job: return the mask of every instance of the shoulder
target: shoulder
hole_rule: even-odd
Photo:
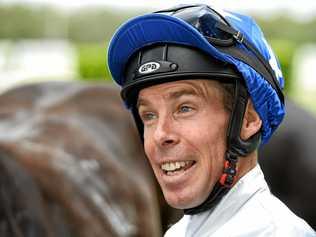
[[[257,217],[255,218],[258,222],[262,222],[262,227],[268,229],[272,236],[297,236],[316,237],[316,233],[306,222],[295,214],[282,202],[276,197],[269,192],[263,192],[254,199],[252,204],[254,209],[252,210],[255,211],[256,209],[256,216],[254,212],[253,214]]]
[[[271,194],[266,196],[263,192],[262,194],[257,194],[252,198],[231,217],[220,229],[215,236],[249,236],[272,237],[281,237],[285,236],[290,237],[316,237],[316,233],[314,231],[305,221],[297,216],[292,212],[278,199]]]

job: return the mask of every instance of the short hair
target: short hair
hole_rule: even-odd
[[[233,109],[234,99],[234,84],[226,83],[219,83],[221,88],[222,88],[223,94],[223,100],[225,109],[226,109],[231,113]]]
[[[232,113],[234,102],[234,84],[232,83],[225,83],[218,81],[216,81],[216,83],[217,87],[222,95],[224,108],[230,113]],[[208,85],[215,81],[213,80],[206,80]]]

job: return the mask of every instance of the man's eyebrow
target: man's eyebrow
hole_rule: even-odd
[[[187,88],[176,91],[173,91],[167,94],[166,97],[168,99],[177,99],[183,96],[191,96],[189,95],[197,96],[198,94],[199,93],[195,90],[190,88]],[[147,98],[139,98],[137,102],[137,108],[139,108],[141,106],[145,106],[151,103],[145,99]]]
[[[136,106],[136,108],[139,108],[141,106],[145,106],[149,103],[148,102],[147,100],[142,98],[138,98]]]
[[[184,88],[186,89],[182,89],[178,91],[170,92],[167,96],[168,99],[177,99],[183,96],[189,96],[187,95],[191,96],[189,95],[197,96],[198,94],[199,93],[195,90],[191,88]]]

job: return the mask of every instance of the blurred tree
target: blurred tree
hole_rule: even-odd
[[[264,30],[265,35],[269,38],[274,38],[290,40],[290,41],[298,43],[312,42],[316,42],[316,17],[309,20],[303,21],[297,21],[292,17],[284,15],[267,19],[259,18],[255,18],[258,23]]]
[[[13,5],[11,6],[5,6],[0,7],[0,17],[1,21],[0,34],[0,38],[12,39],[14,40],[24,38],[58,38],[66,36],[65,31],[66,20],[67,20],[66,16],[58,12],[51,8],[45,7],[40,7],[34,8],[28,7],[21,5]]]
[[[12,39],[29,38],[63,38],[68,39],[78,44],[78,69],[82,79],[109,78],[109,73],[105,65],[105,61],[106,49],[105,42],[108,42],[118,26],[129,18],[143,13],[145,9],[138,11],[133,11],[109,8],[104,7],[79,9],[68,12],[64,12],[47,6],[34,7],[19,5],[9,5],[5,6],[0,6],[0,19],[1,23],[0,32],[0,38]],[[285,87],[286,92],[290,94],[292,82],[292,59],[295,51],[299,44],[307,42],[316,42],[316,17],[308,21],[296,21],[289,16],[282,16],[266,19],[256,17],[257,22],[262,28],[279,58],[283,73],[286,80]]]
[[[78,64],[77,62],[79,74],[82,80],[92,80],[94,81],[99,80],[110,79],[110,73],[107,66],[106,65],[107,45],[100,44],[98,43],[93,44],[89,43],[91,44],[80,44],[77,46],[78,58]]]
[[[115,30],[120,24],[132,16],[138,15],[144,12],[149,12],[144,9],[136,11],[125,10],[105,7],[77,9],[70,12],[65,12],[46,6],[6,5],[0,5],[0,17],[1,21],[0,34],[0,38],[7,38],[11,39],[24,38],[53,37],[63,37],[78,42],[101,42],[108,41]],[[259,17],[255,17],[260,26],[264,29],[265,34],[268,38],[287,39],[297,43],[308,42],[316,42],[316,17],[307,21],[296,21],[293,17],[281,15],[282,16],[265,19]]]
[[[293,88],[292,89],[293,81],[293,59],[295,51],[298,47],[297,44],[289,40],[281,39],[272,39],[268,41],[270,42],[274,52],[278,56],[283,76],[285,80],[285,82],[284,89],[286,94],[290,94]]]
[[[70,15],[69,20],[69,39],[76,42],[100,42],[109,41],[111,37],[120,24],[125,21],[129,18],[140,13],[135,12],[120,10],[119,12],[112,9],[105,8],[99,9],[91,8],[89,9],[82,9],[77,11]]]

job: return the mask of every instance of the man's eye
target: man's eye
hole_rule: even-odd
[[[141,116],[141,119],[144,121],[148,121],[152,120],[156,118],[156,115],[154,113],[150,112],[145,112],[147,113],[143,113]]]
[[[189,112],[193,110],[194,109],[186,105],[184,105],[179,107],[181,108],[179,109],[181,113],[184,113]]]

